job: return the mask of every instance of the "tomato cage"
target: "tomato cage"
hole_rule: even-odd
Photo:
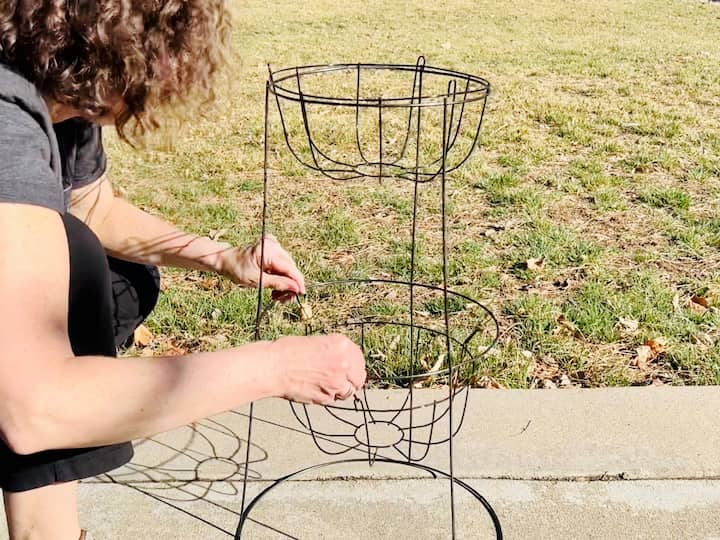
[[[467,415],[469,390],[483,374],[483,362],[499,337],[499,324],[489,309],[449,283],[457,269],[451,266],[449,173],[465,164],[478,144],[490,86],[484,78],[428,65],[421,56],[415,64],[345,64],[317,65],[271,70],[266,84],[262,232],[278,232],[293,223],[306,223],[309,212],[317,228],[308,233],[308,243],[324,237],[326,243],[312,250],[316,261],[346,260],[338,266],[329,264],[310,276],[307,295],[291,305],[273,304],[259,282],[255,334],[257,339],[336,332],[344,334],[361,347],[365,357],[369,381],[354,397],[324,407],[290,403],[294,417],[322,454],[345,459],[308,466],[273,482],[246,506],[243,489],[242,514],[235,538],[239,538],[261,501],[285,483],[306,472],[329,466],[389,464],[413,468],[449,482],[450,537],[456,538],[455,488],[472,497],[490,517],[495,538],[502,538],[500,523],[490,504],[476,491],[453,474],[453,438],[458,434]],[[313,175],[310,179],[270,167],[270,160],[280,155],[271,148],[274,138],[281,138],[290,155],[290,163]],[[447,446],[448,473],[419,462],[442,455]],[[270,126],[271,103],[280,122]],[[252,437],[253,409],[250,405],[248,440]],[[273,215],[281,215],[281,223],[273,227]],[[383,220],[379,229],[372,226],[373,219]],[[283,187],[274,194],[273,183]]]

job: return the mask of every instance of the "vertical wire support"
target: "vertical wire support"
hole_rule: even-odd
[[[414,175],[412,228],[409,291],[410,328],[409,343],[410,374],[415,375],[415,357],[414,338],[415,334],[414,321],[414,292],[415,264],[417,236],[417,219],[419,190],[421,126],[422,109],[421,105],[423,88],[423,72],[424,62],[421,67],[419,62],[420,69],[418,80],[417,113],[415,160]],[[412,462],[413,440],[413,416],[414,386],[411,382],[409,389],[409,435],[408,460]]]
[[[378,98],[378,122],[379,144],[379,157],[378,161],[379,171],[379,183],[381,183],[383,178],[383,118],[382,116],[383,102],[382,98]]]
[[[265,91],[264,118],[264,130],[263,145],[264,149],[263,166],[263,198],[261,222],[261,240],[260,269],[258,283],[258,291],[254,337],[257,342],[261,339],[260,326],[262,314],[263,294],[263,275],[265,248],[265,242],[268,193],[268,163],[269,151],[268,146],[270,81],[267,81]],[[241,500],[241,515],[245,510],[246,496],[250,457],[254,404],[252,401],[249,405],[248,424],[246,447],[245,466],[243,476],[243,486]]]
[[[355,109],[355,123],[356,145],[360,158],[365,165],[368,165],[369,163],[363,152],[362,145],[360,138],[360,97],[361,75],[361,67],[359,62],[356,67],[357,72],[356,77]]]
[[[447,96],[443,101],[443,123],[442,146],[441,179],[441,205],[442,227],[442,245],[443,291],[445,334],[448,368],[448,380],[449,398],[448,402],[449,440],[449,460],[450,494],[452,539],[455,539],[456,524],[455,513],[454,486],[455,482],[453,466],[453,383],[454,376],[453,371],[453,362],[450,338],[450,330],[448,306],[447,229],[447,208],[446,169],[448,135],[447,128]]]

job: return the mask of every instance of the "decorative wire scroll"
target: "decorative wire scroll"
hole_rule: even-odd
[[[415,65],[389,64],[350,64],[314,65],[270,71],[266,85],[262,225],[262,234],[267,233],[269,198],[269,120],[271,99],[277,107],[283,139],[295,161],[331,180],[346,182],[363,179],[409,181],[412,188],[412,209],[408,232],[410,238],[407,274],[400,278],[360,279],[316,283],[308,287],[307,298],[317,316],[294,318],[283,307],[266,305],[260,274],[255,333],[260,340],[270,327],[283,334],[345,333],[361,347],[366,357],[369,387],[400,389],[400,400],[390,404],[373,402],[375,394],[363,389],[351,400],[324,407],[291,403],[292,413],[325,455],[339,455],[353,450],[365,453],[367,463],[385,462],[416,467],[449,480],[451,537],[456,538],[455,486],[472,493],[491,516],[497,539],[502,537],[500,523],[485,498],[455,477],[453,467],[453,440],[465,418],[469,390],[483,358],[498,340],[499,326],[493,314],[478,301],[449,289],[447,174],[463,165],[477,146],[490,86],[485,79],[456,71],[427,66],[422,56]],[[436,284],[422,283],[419,259],[428,224],[418,217],[424,203],[420,187],[439,182],[439,199],[434,210],[441,274]],[[446,474],[419,464],[435,446],[447,445],[450,469]],[[243,513],[235,538],[239,538],[250,509],[276,485],[322,464],[283,477],[246,505],[243,487],[242,505]],[[376,301],[394,300],[389,315],[372,311]],[[251,441],[253,410],[251,404],[247,439]],[[349,459],[336,463],[356,463],[358,459]]]

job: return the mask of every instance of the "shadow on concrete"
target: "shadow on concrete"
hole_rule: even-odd
[[[242,489],[247,467],[247,481],[263,480],[262,475],[254,466],[268,460],[268,451],[253,442],[248,452],[247,441],[237,433],[247,434],[247,415],[234,412],[219,419],[206,419],[180,429],[136,442],[134,460],[121,468],[93,479],[88,483],[110,483],[124,486],[188,516],[233,538],[240,517]],[[296,538],[265,523],[254,520],[249,520],[282,538]],[[205,507],[211,507],[210,511],[205,511]]]

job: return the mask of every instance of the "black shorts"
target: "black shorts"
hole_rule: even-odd
[[[157,269],[114,259],[108,259],[96,236],[78,219],[68,214],[62,217],[68,240],[70,264],[70,278],[68,332],[73,351],[76,356],[91,355],[116,356],[116,347],[132,339],[133,331],[155,306],[159,291],[159,276]],[[28,455],[16,455],[0,440],[0,489],[13,492],[25,491],[56,483],[82,479],[110,471],[128,462],[134,456],[131,442],[94,448],[51,450]]]

